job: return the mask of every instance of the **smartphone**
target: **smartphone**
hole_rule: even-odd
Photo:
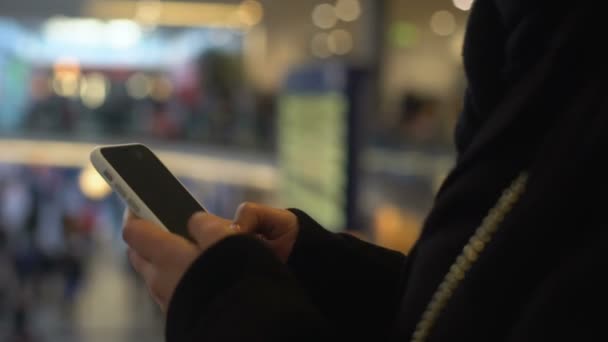
[[[192,241],[187,228],[187,224],[191,216],[197,211],[207,211],[191,194],[150,149],[144,145],[135,143],[131,144],[103,146],[94,149],[91,153],[90,158],[94,167],[112,188],[126,203],[132,212],[141,218],[152,221],[169,231]]]

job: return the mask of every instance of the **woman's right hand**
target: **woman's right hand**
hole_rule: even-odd
[[[258,204],[246,202],[240,205],[236,213],[232,228],[240,233],[251,234],[255,234],[262,238],[262,239],[284,264],[288,260],[298,235],[299,229],[298,219],[296,215],[287,210],[273,208]]]

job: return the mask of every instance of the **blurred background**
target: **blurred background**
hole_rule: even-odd
[[[95,145],[138,141],[150,145],[212,213],[230,217],[241,201],[256,201],[275,206],[302,208],[333,231],[344,231],[406,253],[417,238],[422,219],[431,206],[434,193],[454,162],[452,133],[461,105],[465,84],[461,63],[461,49],[468,12],[474,0],[236,0],[226,1],[91,0],[0,1],[0,341],[162,341],[163,318],[128,265],[119,230],[124,204],[112,193],[88,162],[88,155]]]

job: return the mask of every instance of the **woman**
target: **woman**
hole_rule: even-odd
[[[167,341],[268,341],[325,339],[383,341],[498,341],[607,340],[602,317],[593,311],[607,303],[603,275],[608,263],[603,252],[608,245],[603,212],[608,164],[602,162],[608,144],[608,117],[605,84],[608,79],[608,54],[600,45],[607,31],[603,12],[590,1],[477,0],[472,10],[464,50],[464,64],[469,83],[464,111],[457,130],[458,162],[441,189],[415,249],[407,256],[364,243],[349,236],[329,233],[301,211],[273,209],[253,204],[243,205],[232,222],[200,212],[191,219],[189,228],[198,245],[191,244],[144,221],[130,218],[124,232],[132,263],[147,282],[153,295],[167,313]],[[253,232],[263,236],[263,241],[251,236]]]

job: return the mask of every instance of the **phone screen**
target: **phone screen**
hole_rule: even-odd
[[[101,152],[104,157],[139,197],[156,216],[171,232],[190,239],[187,227],[188,221],[194,212],[205,210],[201,206],[156,156],[153,152],[143,145],[130,145],[126,146],[101,148]]]

